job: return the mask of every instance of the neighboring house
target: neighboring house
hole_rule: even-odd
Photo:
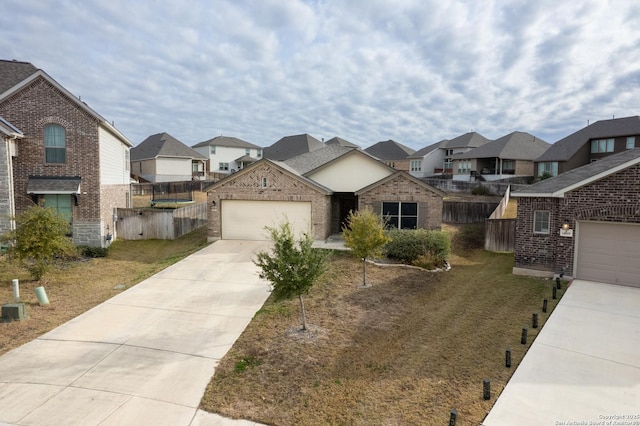
[[[355,144],[338,137],[334,137],[325,142],[325,145],[330,145],[337,144],[344,147],[359,148],[361,148],[359,146]]]
[[[517,177],[534,177],[534,160],[545,152],[551,146],[546,142],[528,133],[516,131],[495,140],[489,142],[453,157],[453,180],[481,180],[491,181]]]
[[[12,159],[16,154],[16,144],[18,139],[22,139],[24,136],[22,132],[10,123],[0,116],[0,236],[15,229],[15,222],[13,218],[15,215],[15,201],[14,197]]]
[[[442,168],[445,156],[445,150],[438,149],[449,140],[442,140],[419,150],[407,157],[409,161],[409,173],[413,176],[420,178],[425,177],[430,177],[443,174]]]
[[[209,239],[269,239],[264,228],[288,220],[296,232],[311,232],[315,239],[323,240],[332,234],[340,232],[349,211],[370,208],[387,218],[389,225],[404,228],[418,228],[437,229],[441,228],[443,193],[404,172],[395,170],[361,150],[333,144],[324,148],[292,158],[285,162],[274,161],[266,158],[214,184],[208,189],[209,215]]]
[[[409,171],[409,161],[408,157],[415,153],[415,150],[392,140],[388,140],[379,142],[365,149],[366,152],[390,166],[396,169],[396,170]]]
[[[535,159],[536,166],[535,171],[537,178],[544,175],[555,176],[610,155],[629,149],[640,146],[640,116],[630,117],[598,121],[556,142],[543,154]]]
[[[566,276],[591,281],[640,286],[640,147],[624,151],[544,180],[512,194],[518,201],[515,247],[515,260],[514,273],[520,274],[550,276],[562,273]]]
[[[438,169],[444,174],[449,175],[453,175],[453,179],[457,181],[456,176],[458,176],[459,180],[465,180],[454,168],[453,164],[456,156],[467,152],[472,149],[477,148],[491,141],[478,133],[474,132],[469,132],[447,141],[440,146],[439,149],[443,154],[443,161],[442,168]]]
[[[279,161],[284,161],[299,155],[317,150],[324,147],[324,143],[313,137],[307,134],[302,134],[298,135],[288,136],[282,138],[270,146],[263,149],[263,154],[264,158]]]
[[[151,183],[201,180],[205,180],[205,167],[206,157],[183,143],[167,133],[159,133],[150,136],[136,146],[131,149],[130,157],[131,163],[131,174]]]
[[[222,136],[218,136],[209,140],[198,143],[192,146],[193,149],[208,159],[208,172],[214,175],[214,177],[223,177],[242,169],[262,158],[263,154],[262,147],[235,137]]]
[[[472,149],[479,147],[489,142],[487,138],[475,132],[470,132],[449,140],[444,140],[428,146],[408,156],[409,166],[409,172],[416,177],[429,177],[443,175],[454,175],[453,178],[456,179],[453,166],[454,158],[458,155],[467,152]],[[465,178],[460,177],[461,181]]]
[[[68,219],[71,225],[71,235],[76,245],[105,246],[115,238],[116,207],[130,207],[130,155],[131,142],[111,124],[44,72],[29,63],[14,61],[0,61],[0,115],[5,123],[11,123],[9,139],[17,138],[9,144],[12,151],[11,159],[12,187],[8,188],[1,178],[0,205],[13,204],[13,212],[19,214],[35,203],[43,203],[45,207],[52,207]]]

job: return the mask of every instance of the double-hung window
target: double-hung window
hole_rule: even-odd
[[[626,138],[626,149],[631,149],[635,148],[635,136],[631,136]]]
[[[66,161],[66,131],[62,126],[55,124],[47,125],[44,129],[45,158],[45,162],[51,164],[64,164]]]
[[[536,210],[533,217],[534,227],[533,232],[536,234],[550,234],[550,212],[543,210]]]
[[[421,171],[422,165],[422,160],[411,160],[410,163],[410,171],[414,172],[418,172]]]
[[[228,171],[229,169],[229,163],[225,162],[220,162],[219,165],[219,170],[222,171]]]
[[[387,221],[386,224],[388,228],[405,229],[416,229],[418,222],[418,204],[415,202],[383,202],[382,209],[383,218]]]

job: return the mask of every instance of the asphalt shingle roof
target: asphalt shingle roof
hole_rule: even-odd
[[[131,161],[136,161],[155,158],[159,156],[178,157],[197,159],[205,159],[205,157],[167,133],[159,133],[148,137],[142,143],[130,149],[130,157]]]
[[[415,153],[415,150],[392,140],[388,140],[379,142],[365,149],[365,152],[383,161],[398,160],[402,160]]]
[[[3,93],[22,81],[39,70],[32,64],[27,62],[4,60],[0,60],[0,94]]]
[[[330,145],[337,144],[341,146],[355,148],[359,148],[359,146],[355,144],[336,136],[332,138],[325,142],[325,145]]]
[[[483,158],[496,158],[516,160],[534,160],[545,152],[551,145],[545,141],[525,132],[513,132],[498,139],[491,141],[464,153],[456,157],[460,159]]]
[[[263,157],[273,160],[284,161],[299,155],[319,149],[325,146],[323,143],[315,138],[307,134],[302,134],[298,135],[288,136],[282,138],[270,146],[263,149]]]
[[[521,190],[516,191],[511,195],[516,196],[531,196],[535,195],[548,196],[553,196],[562,193],[570,188],[582,186],[581,183],[586,184],[592,179],[602,174],[606,177],[608,170],[613,174],[615,168],[623,165],[626,163],[635,164],[640,162],[640,148],[634,148],[612,155],[603,158],[599,160],[577,168],[568,171],[557,176],[540,181]]]
[[[233,147],[242,148],[257,149],[261,149],[262,147],[240,139],[235,137],[222,136],[218,136],[213,138],[196,144],[192,146],[193,148],[197,147],[208,146],[216,146]]]
[[[486,138],[478,133],[474,132],[470,132],[459,136],[453,139],[447,141],[439,148],[445,148],[449,149],[458,148],[471,148],[478,147],[485,144],[489,142],[489,139]]]
[[[419,150],[414,153],[407,158],[421,158],[430,153],[436,150],[449,141],[445,139],[430,145]]]
[[[294,157],[283,162],[294,170],[303,175],[328,163],[357,148],[352,148],[343,146],[336,144],[330,144],[332,145],[327,145],[323,148]]]
[[[535,160],[537,162],[560,161],[567,161],[581,148],[591,139],[612,138],[624,136],[640,135],[640,116],[629,117],[598,121],[585,127],[574,133],[554,143],[548,150]]]

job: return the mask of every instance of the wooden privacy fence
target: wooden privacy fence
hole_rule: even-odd
[[[492,219],[486,221],[485,228],[485,250],[495,252],[513,252],[515,247],[516,219]]]
[[[457,223],[461,224],[468,223],[483,223],[491,214],[495,209],[498,204],[497,202],[471,202],[443,201],[442,222],[447,223]]]
[[[173,209],[151,209],[147,208],[141,209],[117,208],[117,215],[116,230],[118,238],[125,240],[166,239],[171,240],[176,239],[198,228],[206,225],[208,221],[208,206],[206,202]]]

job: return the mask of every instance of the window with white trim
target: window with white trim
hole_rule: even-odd
[[[210,154],[216,154],[216,146],[210,146]]]
[[[228,171],[229,169],[229,163],[224,162],[220,162],[219,165],[219,170],[222,171]]]
[[[388,228],[403,229],[416,229],[418,222],[418,203],[414,202],[382,202],[382,214]]]
[[[414,172],[418,172],[422,170],[422,160],[411,160],[410,163],[410,171]]]
[[[550,212],[545,210],[536,210],[533,217],[534,227],[533,232],[537,234],[550,234]]]

